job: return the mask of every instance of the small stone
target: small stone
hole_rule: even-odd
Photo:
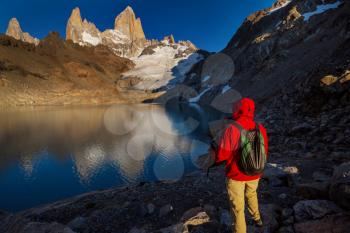
[[[159,213],[159,217],[163,217],[169,214],[169,213],[173,211],[173,206],[169,204],[166,205],[160,208]]]
[[[206,223],[210,222],[210,218],[207,214],[206,212],[199,212],[198,214],[187,220],[184,224],[187,225],[195,226],[198,225],[202,225]]]
[[[222,209],[220,215],[220,222],[221,224],[226,226],[231,227],[233,223],[233,219],[229,211],[224,209]]]
[[[286,167],[282,170],[285,172],[289,174],[298,174],[299,173],[299,169],[296,167]]]
[[[280,199],[286,199],[287,198],[287,194],[283,193],[278,196]]]
[[[155,210],[155,206],[151,203],[147,204],[147,206],[148,214],[152,214]]]

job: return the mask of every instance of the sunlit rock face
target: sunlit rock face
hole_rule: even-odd
[[[15,18],[12,18],[9,22],[8,27],[6,33],[6,35],[10,36],[18,40],[37,45],[39,44],[39,39],[36,38],[31,36],[29,33],[25,32],[22,31],[19,21]]]
[[[136,19],[136,18],[135,14],[132,8],[128,6],[123,12],[116,17],[115,22],[115,30],[119,31],[123,34],[131,41],[141,41],[146,39],[145,36],[142,26],[140,17]]]
[[[72,13],[67,23],[66,30],[66,39],[70,40],[83,46],[96,46],[100,44],[105,45],[118,55],[125,57],[130,57],[139,55],[148,42],[147,41],[142,26],[140,18],[136,18],[134,11],[131,7],[128,7],[116,17],[114,29],[108,29],[102,32],[91,22],[86,19],[82,20],[80,9],[78,8],[73,9]]]

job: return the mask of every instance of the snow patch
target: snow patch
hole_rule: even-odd
[[[191,98],[188,100],[190,103],[194,103],[199,101],[202,96],[212,88],[210,87],[207,88],[200,93],[200,94],[195,97]]]
[[[279,28],[278,27],[282,24],[282,21],[280,21],[276,23],[275,27]]]
[[[117,44],[130,42],[128,36],[121,32],[122,31],[110,29],[103,32],[103,33],[107,39],[110,39],[113,43]]]
[[[210,78],[210,76],[206,76],[202,79],[202,83],[203,83],[209,80]]]
[[[91,44],[91,45],[96,46],[101,43],[101,38],[92,36],[92,35],[85,31],[82,34],[82,41],[86,43]]]
[[[223,88],[221,93],[223,94],[232,88],[228,85],[225,85]]]
[[[197,53],[193,53],[185,56],[186,57],[175,58],[176,55],[186,50],[188,47],[179,45],[175,47],[173,46],[159,46],[153,49],[155,52],[149,55],[144,55],[137,57],[131,58],[136,65],[135,68],[125,73],[123,77],[130,77],[135,76],[141,79],[141,82],[133,87],[141,90],[152,90],[160,88],[165,86],[168,88],[170,88],[176,84],[182,82],[184,79],[186,74],[189,72],[193,65],[203,59],[203,56]]]
[[[304,17],[304,21],[308,21],[310,18],[311,17],[315,15],[320,14],[328,10],[338,8],[341,3],[342,2],[338,1],[337,2],[329,4],[318,5],[315,11],[306,13],[302,15]]]
[[[291,1],[288,1],[286,2],[280,6],[273,9],[268,12],[268,16],[269,15],[285,7],[291,3]]]

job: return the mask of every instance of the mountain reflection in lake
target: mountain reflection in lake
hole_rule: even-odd
[[[197,156],[204,153],[208,146],[208,122],[218,117],[218,113],[205,114],[203,110],[197,106],[189,105],[178,105],[171,107],[165,107],[157,105],[118,105],[106,107],[53,108],[43,108],[0,111],[0,209],[15,211],[68,197],[88,191],[96,190],[137,183],[143,181],[175,180],[179,179],[186,173],[197,169],[194,162]]]

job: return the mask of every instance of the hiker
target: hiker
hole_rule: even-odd
[[[227,188],[231,209],[234,219],[234,226],[233,232],[238,233],[246,233],[245,206],[245,198],[247,199],[248,211],[251,214],[256,225],[262,227],[263,223],[261,217],[258,206],[257,190],[262,171],[265,165],[268,149],[268,139],[266,129],[260,124],[255,123],[254,118],[255,105],[253,100],[248,98],[244,98],[233,105],[233,120],[229,123],[224,131],[218,144],[218,148],[216,154],[216,165],[225,162],[225,170],[227,178]],[[243,158],[243,156],[249,156],[250,154],[254,158]]]

